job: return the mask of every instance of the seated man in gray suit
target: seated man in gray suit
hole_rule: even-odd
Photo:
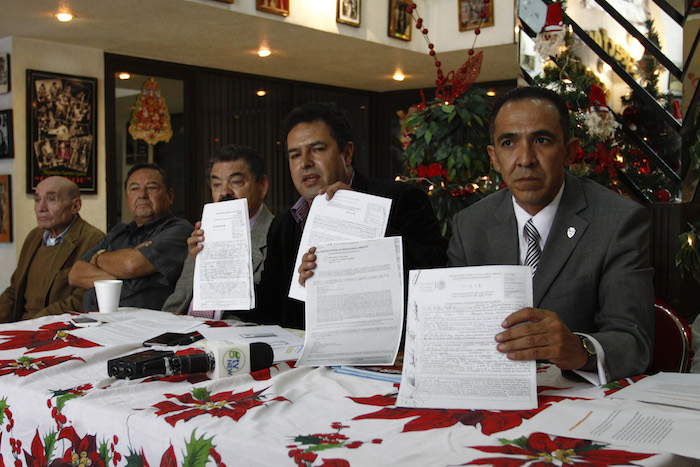
[[[264,203],[268,188],[268,183],[264,161],[255,151],[247,147],[238,145],[229,145],[215,151],[209,159],[208,180],[214,202],[243,198],[247,198],[250,218],[252,259],[255,284],[259,282],[267,249],[267,232],[274,217]],[[193,295],[194,259],[203,246],[198,244],[204,240],[204,231],[200,229],[202,222],[198,222],[188,242],[190,254],[185,261],[182,272],[172,295],[168,298],[163,306],[164,311],[181,314],[192,314],[196,316],[212,318],[232,317],[229,312],[220,313],[213,311],[193,311],[190,307]]]
[[[518,310],[505,319],[502,325],[505,330],[496,335],[497,349],[513,360],[547,360],[564,370],[572,370],[594,383],[603,384],[608,381],[643,373],[651,361],[654,328],[652,270],[649,261],[649,243],[650,229],[647,212],[644,207],[589,180],[576,177],[564,171],[578,151],[578,140],[570,138],[569,114],[566,105],[557,94],[544,88],[528,87],[510,91],[495,105],[491,122],[489,154],[496,170],[500,172],[507,187],[455,215],[448,255],[450,266],[526,264],[534,268],[534,307]]]

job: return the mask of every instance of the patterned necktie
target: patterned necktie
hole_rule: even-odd
[[[527,251],[524,265],[533,267],[533,276],[537,268],[540,258],[541,253],[540,244],[540,236],[531,219],[525,224],[525,232],[527,240]]]

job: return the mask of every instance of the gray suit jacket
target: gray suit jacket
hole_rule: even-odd
[[[651,361],[654,326],[652,270],[649,261],[650,228],[647,211],[644,207],[589,180],[567,174],[564,192],[534,278],[534,307],[555,311],[571,331],[591,334],[603,347],[611,380],[643,373]],[[453,223],[453,235],[448,250],[449,266],[519,264],[519,248],[516,219],[509,190],[505,189],[456,214]]]
[[[269,228],[274,216],[267,207],[263,203],[263,209],[251,230],[251,237],[252,261],[254,277],[254,282],[257,284],[260,280],[261,274],[264,267],[264,262],[267,252],[267,235]],[[194,260],[188,255],[184,263],[180,277],[177,282],[174,292],[168,297],[163,306],[163,311],[179,314],[187,314],[190,303],[193,297],[193,290]]]

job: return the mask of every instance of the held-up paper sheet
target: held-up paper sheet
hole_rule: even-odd
[[[331,200],[327,200],[325,194],[317,196],[314,200],[306,222],[300,243],[289,293],[289,297],[302,301],[306,301],[306,289],[299,284],[299,275],[298,271],[303,255],[312,247],[317,247],[323,243],[364,239],[379,238],[384,236],[388,222],[392,200],[390,199],[349,190],[338,190]]]
[[[336,365],[392,365],[397,355],[403,327],[403,312],[404,306],[402,241],[400,237],[388,237],[379,239],[323,244],[317,248],[317,266],[312,277],[305,283],[308,288],[305,317],[305,344],[297,365],[329,366]]]
[[[537,408],[535,361],[512,361],[496,350],[495,335],[503,330],[501,324],[505,317],[523,307],[532,306],[532,269],[524,266],[480,266],[410,271],[406,337],[402,378],[397,401],[398,406],[431,408],[519,410]]]
[[[201,223],[206,236],[202,249],[196,257],[193,286],[193,310],[249,310],[255,306],[249,217],[248,212],[248,204],[246,199],[239,199],[206,204],[203,209]]]

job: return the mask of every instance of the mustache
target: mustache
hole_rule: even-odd
[[[220,197],[218,201],[220,202],[221,201],[233,200],[237,199],[234,195],[230,194],[223,195],[225,196]]]

